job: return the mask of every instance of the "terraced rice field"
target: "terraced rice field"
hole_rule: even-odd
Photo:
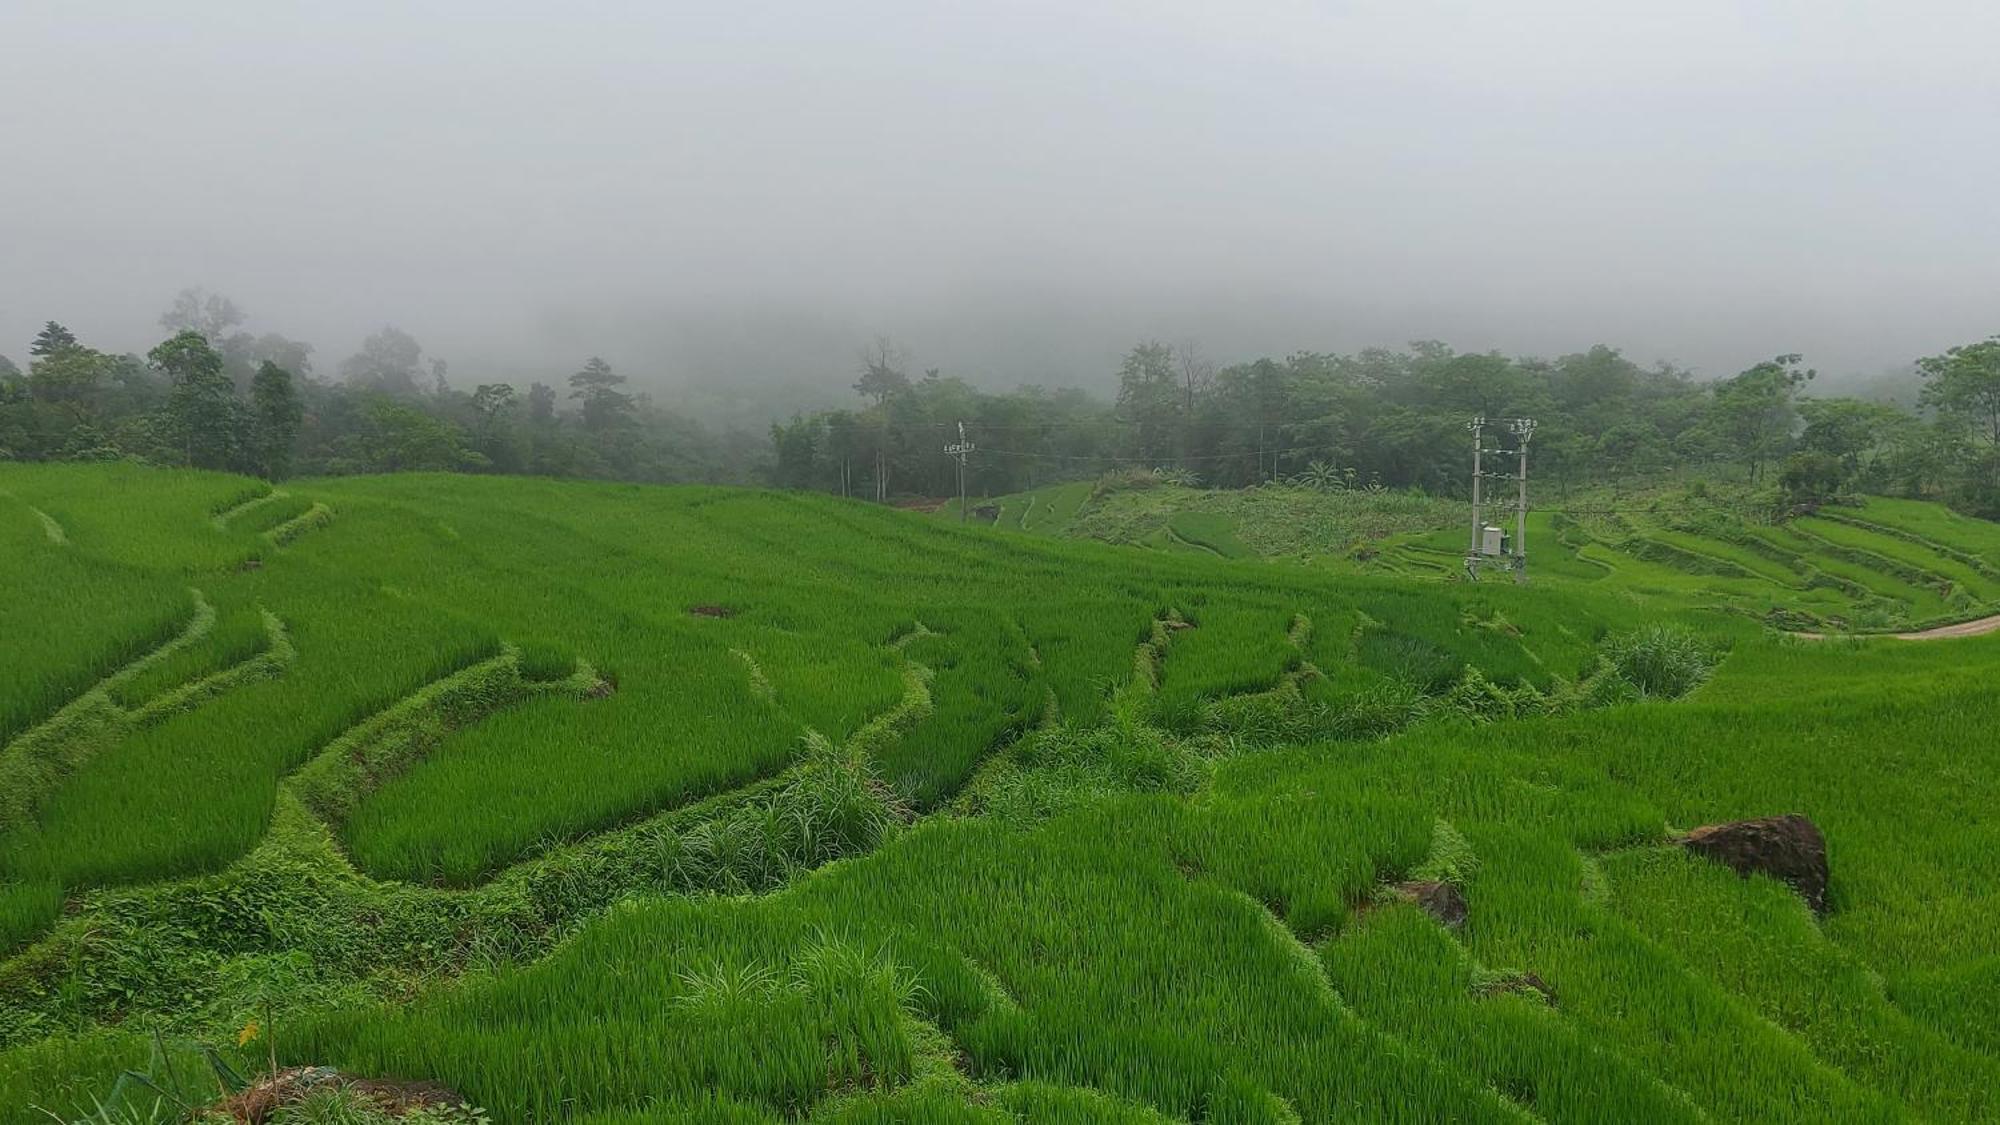
[[[1916,630],[2000,611],[2000,528],[1933,505],[1878,497],[1779,524],[1746,513],[1753,507],[1669,489],[1638,498],[1582,497],[1530,513],[1528,528],[1532,577],[1558,584],[1583,582],[1676,601],[1697,600],[1796,629],[1878,632]],[[1296,558],[1344,572],[1426,578],[1456,577],[1463,572],[1464,505],[1370,493],[1319,493],[1291,488],[1217,494],[1163,486],[1095,497],[1063,524],[1038,529],[1046,533],[1124,543],[1179,553]],[[1002,500],[1008,510],[1034,509],[1053,489]]]
[[[2000,788],[2000,635],[1935,643],[1795,641],[1752,617],[1955,614],[1993,596],[2000,535],[1924,507],[1875,502],[1780,530],[1629,516],[1614,524],[1536,516],[1537,584],[1443,582],[1456,548],[1381,511],[1371,557],[1322,566],[1255,565],[1266,541],[1224,512],[1168,515],[1179,549],[1151,552],[1019,532],[1076,529],[1089,494],[1073,485],[986,529],[812,495],[421,475],[296,482],[279,495],[232,477],[59,464],[0,467],[0,556],[23,581],[1,593],[0,1123],[80,1115],[103,1097],[142,1120],[175,1117],[127,1068],[164,1087],[203,1073],[201,1045],[252,1071],[268,1060],[450,1085],[503,1121],[1794,1121],[2000,1118],[1999,900]],[[1832,880],[1823,917],[1777,880],[1743,877],[1670,844],[1675,828],[1789,811],[1810,815],[1829,839]],[[1720,663],[1707,683],[1676,701],[1622,654],[1663,623]],[[1394,889],[1414,881],[1453,888],[1466,915],[1441,920]]]

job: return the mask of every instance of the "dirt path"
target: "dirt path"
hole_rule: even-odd
[[[1906,632],[1890,634],[1847,634],[1851,637],[1884,636],[1906,640],[1927,640],[1972,637],[2000,631],[2000,614],[1984,618],[1913,632]],[[1813,639],[1828,639],[1828,634],[1807,632],[1796,635]]]
[[[1980,619],[1920,631],[1894,634],[1898,639],[1921,640],[1978,636],[2000,631],[2000,614]]]

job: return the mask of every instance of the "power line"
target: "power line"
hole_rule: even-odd
[[[981,452],[995,455],[1077,461],[1112,462],[1152,465],[1167,463],[1221,461],[1256,458],[1259,451],[1251,450],[1220,454],[1189,456],[1137,457],[1091,454],[1069,454],[1045,452],[995,449],[981,447]],[[1326,444],[1313,444],[1274,450],[1264,450],[1263,455],[1270,456],[1311,451],[1330,451],[1333,447]]]
[[[1108,417],[1094,420],[1067,419],[1038,423],[968,423],[968,430],[981,433],[1000,432],[1034,432],[1052,429],[1082,429],[1097,428],[1109,425],[1127,427],[1146,425],[1145,421],[1129,418]],[[1295,416],[1264,419],[1228,419],[1231,424],[1248,427],[1252,425],[1303,426],[1331,424],[1323,420],[1302,421]],[[928,428],[950,430],[955,423],[932,421],[901,423],[898,428]]]

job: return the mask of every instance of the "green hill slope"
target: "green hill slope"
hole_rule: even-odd
[[[1670,600],[1696,600],[1792,628],[1877,632],[1919,628],[2000,612],[2000,525],[1959,516],[1938,505],[1877,498],[1776,525],[1766,517],[1770,498],[1736,487],[1664,487],[1638,494],[1589,493],[1551,501],[1528,517],[1530,572],[1533,579],[1561,584],[1584,582]],[[1279,487],[1234,491],[1201,490],[1132,478],[1107,487],[1081,482],[1001,499],[996,527],[1166,550],[1297,562],[1341,572],[1438,579],[1463,574],[1466,505],[1409,494]],[[1062,519],[1009,521],[1004,514],[1059,511]],[[1491,516],[1512,528],[1509,513]],[[1487,579],[1506,579],[1497,567]]]
[[[1414,578],[1451,547],[1425,538],[1423,506],[1400,498],[1369,509],[1381,565],[1246,566],[1273,542],[1221,510],[1171,510],[1162,524],[1178,546],[1158,553],[1019,533],[1093,518],[1075,486],[1021,506],[1010,532],[807,495],[422,475],[299,482],[277,495],[237,478],[95,466],[0,466],[0,555],[19,576],[0,597],[9,673],[0,694],[0,1122],[77,1111],[135,1066],[165,1084],[201,1071],[187,1044],[242,1045],[243,1057],[447,1083],[507,1121],[1522,1120],[1974,1120],[2000,1117],[1995,872],[1999,639],[1811,644],[1771,636],[1735,610],[1761,597],[1837,607],[1978,593],[1991,578],[1984,530],[1886,503],[1767,536],[1764,529],[1550,521],[1551,580],[1526,587]],[[1781,883],[1744,879],[1671,846],[1671,829],[1782,811],[1808,813],[1828,835],[1833,879],[1823,919]],[[1416,879],[1454,887],[1468,915],[1444,926],[1394,889]],[[1665,684],[1727,653],[1705,687],[1675,701]],[[1665,622],[1690,638],[1632,639]],[[175,1069],[151,1062],[158,1027]]]

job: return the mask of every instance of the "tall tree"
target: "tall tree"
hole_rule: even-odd
[[[113,365],[113,359],[93,349],[73,343],[41,356],[32,362],[28,379],[29,388],[35,400],[58,408],[68,415],[73,424],[83,424],[95,415],[100,391]]]
[[[1199,401],[1206,396],[1216,380],[1217,370],[1215,364],[1204,355],[1197,341],[1190,339],[1181,342],[1175,349],[1175,362],[1179,370],[1184,410],[1190,417],[1195,414]]]
[[[295,379],[307,379],[313,374],[312,355],[314,350],[311,344],[294,340],[277,333],[266,333],[257,337],[249,344],[249,356],[259,365],[267,361],[275,364],[293,375]]]
[[[1898,436],[1905,425],[1917,420],[1894,406],[1851,398],[1805,399],[1798,407],[1805,424],[1798,441],[1802,450],[1836,458],[1849,479],[1861,475],[1865,455],[1888,444]]]
[[[192,330],[217,348],[245,321],[245,316],[232,300],[220,294],[209,293],[197,286],[179,291],[168,309],[158,318],[160,326],[173,334]]]
[[[1919,359],[1917,366],[1925,382],[1920,402],[1968,425],[1990,443],[2000,447],[2000,335],[1978,343],[1953,347],[1942,355]]]
[[[784,488],[802,489],[811,487],[814,482],[821,445],[825,439],[826,426],[823,417],[816,415],[809,418],[795,414],[789,423],[773,423],[770,429],[776,460],[773,474],[775,483]]]
[[[198,332],[186,329],[148,352],[151,361],[172,383],[166,407],[167,430],[183,452],[188,465],[203,468],[229,468],[241,444],[239,437],[240,409],[232,382],[224,372],[222,359]]]
[[[886,336],[878,336],[862,353],[860,359],[860,375],[853,388],[861,396],[872,399],[878,408],[883,406],[892,398],[909,390],[911,383],[906,371],[907,357],[905,351]]]
[[[844,497],[851,496],[853,463],[865,447],[861,420],[850,410],[842,409],[826,413],[826,435],[824,441],[825,455],[833,465],[839,493]]]
[[[248,333],[240,330],[246,316],[230,298],[194,286],[180,291],[158,319],[159,325],[170,333],[192,331],[202,336],[222,359],[224,372],[241,388],[251,379],[256,366],[255,341]]]
[[[1161,466],[1171,461],[1180,450],[1185,415],[1182,410],[1182,390],[1173,350],[1158,341],[1146,341],[1137,345],[1127,353],[1120,370],[1117,404],[1121,417],[1130,424],[1133,434],[1131,452],[1135,456]]]
[[[1816,376],[1816,371],[1801,366],[1802,356],[1788,353],[1757,365],[1715,386],[1714,403],[1721,432],[1748,469],[1752,480],[1760,480],[1765,466],[1782,456],[1797,420],[1795,400],[1799,388]]]
[[[527,460],[528,472],[546,475],[563,475],[570,463],[558,441],[560,421],[557,411],[557,392],[548,384],[536,382],[530,385],[526,398]]]
[[[1420,370],[1419,380],[1429,396],[1429,404],[1455,414],[1484,416],[1492,419],[1529,413],[1528,382],[1513,361],[1497,353],[1451,355],[1446,348],[1447,356],[1424,363]]]
[[[303,408],[292,373],[266,359],[253,378],[251,388],[250,449],[254,468],[267,479],[280,480],[290,475],[295,446],[303,417]]]
[[[371,398],[366,407],[367,428],[361,436],[360,447],[364,452],[366,471],[451,471],[477,467],[484,458],[464,448],[461,430],[451,422],[433,417],[411,404],[377,396]]]
[[[875,425],[869,439],[874,467],[874,491],[877,502],[885,501],[889,496],[891,455],[894,436],[890,404],[909,392],[911,384],[905,369],[907,357],[904,351],[887,336],[878,336],[862,353],[860,359],[860,376],[853,386],[857,393],[874,400]]]
[[[473,409],[480,419],[480,435],[482,439],[490,438],[505,416],[510,413],[516,402],[516,393],[512,385],[495,383],[478,385],[473,393],[471,401]]]
[[[556,424],[556,392],[546,384],[537,382],[530,385],[528,396],[528,419],[530,426],[538,430],[552,430]]]
[[[412,336],[393,326],[386,326],[363,341],[360,351],[341,363],[341,374],[352,386],[405,397],[415,397],[419,391],[419,380],[422,364],[422,348]]]
[[[594,434],[603,435],[623,427],[632,421],[634,408],[633,397],[617,389],[628,381],[616,373],[607,362],[593,355],[581,370],[570,376],[571,398],[580,401],[580,414],[584,428]]]
[[[43,357],[53,355],[65,349],[78,346],[78,340],[72,332],[60,323],[51,320],[47,321],[30,345],[29,354],[34,357]]]
[[[475,448],[489,459],[497,470],[503,472],[515,471],[519,468],[520,435],[511,422],[520,400],[514,387],[503,382],[477,385],[469,399],[471,409],[477,420],[473,440]]]

